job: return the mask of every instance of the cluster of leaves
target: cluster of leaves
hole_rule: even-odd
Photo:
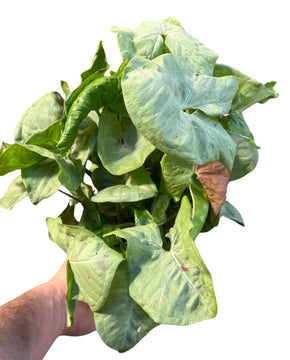
[[[34,205],[60,190],[70,197],[68,205],[57,219],[47,218],[49,237],[67,253],[68,290],[67,294],[68,324],[73,323],[75,300],[87,302],[93,311],[97,331],[107,345],[123,353],[131,348],[154,327],[161,323],[183,325],[214,317],[216,313],[216,302],[211,276],[196,247],[195,238],[201,232],[208,231],[218,224],[222,215],[244,225],[240,213],[225,199],[228,182],[243,177],[255,168],[258,160],[258,148],[243,116],[243,111],[257,102],[262,103],[278,95],[273,91],[274,82],[263,84],[230,67],[216,63],[218,56],[186,32],[174,17],[161,21],[144,22],[138,29],[114,28],[123,61],[118,71],[108,73],[109,67],[101,41],[90,68],[81,74],[81,84],[72,92],[65,81],[62,86],[66,99],[56,92],[47,93],[33,104],[24,114],[16,127],[14,144],[2,143],[0,151],[0,176],[18,169],[22,172],[12,183],[0,202],[0,206],[10,209],[27,195]],[[84,206],[80,221],[74,217],[76,204]]]

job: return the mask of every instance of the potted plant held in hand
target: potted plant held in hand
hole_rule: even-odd
[[[199,253],[195,243],[197,235],[218,225],[221,215],[243,225],[242,215],[225,199],[228,182],[239,179],[253,170],[258,162],[258,148],[243,116],[243,111],[256,103],[263,103],[277,95],[273,88],[274,82],[263,84],[229,66],[218,64],[216,54],[186,32],[176,19],[168,18],[162,21],[146,22],[136,29],[114,28],[123,61],[116,72],[110,70],[101,41],[90,68],[81,74],[81,84],[72,92],[67,83],[61,82],[65,99],[56,92],[49,92],[36,101],[24,114],[16,126],[14,144],[2,143],[0,154],[0,176],[16,170],[21,171],[0,201],[2,207],[11,209],[27,195],[34,205],[60,191],[70,198],[59,218],[48,218],[47,223],[50,239],[58,244],[67,254],[67,305],[69,326],[74,320],[75,300],[87,302],[93,312],[97,331],[107,345],[121,352],[127,351],[158,324],[187,325],[216,316],[217,307],[211,276]],[[77,204],[81,204],[83,209],[81,218],[78,222],[73,214]]]

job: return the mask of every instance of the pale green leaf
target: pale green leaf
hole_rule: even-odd
[[[6,150],[7,150],[10,145],[10,144],[3,142],[1,144],[0,151],[0,155]]]
[[[236,222],[241,225],[244,226],[244,221],[241,215],[237,209],[230,203],[227,201],[226,200],[221,210],[221,214],[220,215],[225,217]]]
[[[99,311],[94,313],[94,318],[97,332],[98,332],[102,339],[108,346],[121,352],[127,351],[137,344],[148,332],[158,325],[154,322],[140,306],[130,297],[128,288],[129,284],[128,268],[126,262],[122,262],[119,267],[113,280],[110,292],[105,305]]]
[[[231,111],[226,121],[225,129],[226,129],[229,134],[234,135],[241,137],[251,143],[254,147],[259,148],[255,143],[254,141],[254,137],[245,121],[244,117],[243,117],[242,113],[235,111]]]
[[[18,176],[17,178],[13,180],[4,196],[0,199],[0,206],[6,209],[11,210],[13,207],[27,196],[27,191],[21,176]]]
[[[151,61],[146,59],[134,59],[129,63],[126,76],[122,80],[122,86],[125,103],[129,114],[137,129],[156,147],[167,154],[173,155],[198,165],[217,160],[230,169],[232,166],[236,149],[236,145],[217,119],[230,111],[232,99],[236,92],[237,84],[234,77],[215,78],[204,75],[195,74],[184,60],[171,54],[165,54]]]
[[[60,119],[62,117],[63,109],[63,105],[64,99],[56,92],[49,92],[43,96],[34,103],[31,106],[23,115],[17,125],[14,136],[16,142],[23,143],[32,135],[36,132],[44,129]]]
[[[237,92],[234,98],[233,103],[232,110],[237,110],[241,112],[254,104],[259,102],[263,103],[270,99],[278,96],[278,95],[273,88],[276,82],[271,82],[263,84],[254,79],[231,67],[226,65],[217,64],[214,70],[214,76],[221,77],[232,75],[236,77],[239,87]]]
[[[25,144],[36,145],[52,151],[55,151],[56,147],[61,135],[61,121],[59,120],[54,123],[47,127],[47,128],[39,130],[33,133],[25,142]]]
[[[185,189],[189,187],[191,183],[191,179],[194,173],[195,167],[193,164],[185,160],[183,160],[171,155],[164,155],[161,161],[161,165],[163,182],[164,187],[169,195],[172,196],[175,201],[179,201]]]
[[[58,152],[52,151],[48,149],[35,145],[25,144],[21,147],[30,151],[31,154],[34,154],[42,157],[41,159],[47,158],[56,161],[59,167],[59,180],[69,191],[74,192],[78,188],[81,183],[81,177],[74,164],[69,158],[65,157],[61,157]],[[36,161],[35,163],[29,166],[35,165]],[[13,145],[18,145],[17,143]]]
[[[191,217],[193,226],[191,230],[191,236],[194,241],[198,235],[201,231],[206,221],[208,215],[209,209],[209,201],[206,192],[200,182],[195,178],[197,177],[192,177],[190,186],[190,190],[192,201],[192,212]]]
[[[88,303],[93,311],[98,311],[106,302],[115,273],[118,266],[124,259],[122,255],[112,249],[100,238],[92,232],[86,229],[77,226],[63,225],[60,219],[54,219],[48,218],[47,223],[50,239],[59,245],[67,254],[68,259],[82,298]]]
[[[236,180],[241,178],[253,171],[257,164],[259,156],[258,151],[253,145],[246,140],[238,136],[233,135],[232,138],[236,142],[237,146],[237,151],[234,162],[233,167],[230,174],[230,181]]]
[[[61,184],[58,178],[59,176],[59,167],[55,160],[47,159],[29,168],[23,169],[21,173],[22,177],[24,183],[29,197],[32,203],[36,205],[42,200],[47,198],[54,194],[57,191]]]
[[[112,31],[117,33],[117,40],[123,60],[128,60],[134,57],[140,56],[152,59],[162,54],[169,52],[184,58],[189,63],[191,68],[198,72],[212,75],[215,64],[218,56],[199,41],[185,31],[176,19],[171,17],[161,21],[157,21],[143,22],[137,29],[133,30],[122,28],[113,27]]]
[[[100,118],[98,136],[98,154],[105,168],[111,173],[115,175],[121,175],[134,170],[142,166],[147,157],[155,148],[151,143],[146,140],[136,128],[128,116],[125,116],[114,114],[107,110],[104,110]]]
[[[216,304],[211,277],[199,254],[197,249],[190,235],[192,224],[190,216],[191,208],[188,198],[184,197],[174,226],[168,234],[171,242],[171,246],[169,251],[163,249],[161,235],[157,225],[152,224],[114,231],[119,236],[128,240],[127,258],[129,267],[130,285],[129,289],[130,295],[149,315],[155,322],[169,324],[186,325],[216,316]]]
[[[165,223],[168,219],[167,220],[166,210],[167,210],[170,203],[171,197],[167,194],[158,194],[158,195],[154,200],[151,208],[152,216],[154,220],[157,225],[161,225]]]
[[[95,202],[112,202],[116,203],[123,202],[134,202],[142,200],[153,197],[155,197],[158,193],[156,186],[145,169],[142,167],[138,169],[124,175],[123,176],[124,183],[121,185],[117,185],[108,187],[100,191],[95,195],[90,199]]]
[[[70,156],[72,160],[75,164],[77,168],[80,173],[82,172],[89,157],[94,150],[97,143],[97,132],[98,130],[96,122],[90,117],[92,116],[97,116],[96,113],[90,116],[90,113],[87,118],[83,120],[78,129],[78,134],[70,150]]]
[[[62,80],[61,81],[61,86],[64,93],[66,97],[66,98],[70,95],[71,91],[69,86],[67,82]]]

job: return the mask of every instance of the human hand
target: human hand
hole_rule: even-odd
[[[88,334],[95,330],[95,325],[93,317],[93,313],[87,304],[76,300],[75,315],[74,322],[71,327],[67,327],[65,322],[63,331],[61,335],[74,336],[80,336]],[[65,305],[65,300],[67,288],[67,284],[66,269],[67,260],[65,260],[60,269],[56,274],[51,280],[50,282],[60,294]],[[65,314],[65,320],[67,313],[66,306],[63,307]]]

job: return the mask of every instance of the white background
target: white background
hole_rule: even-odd
[[[257,104],[245,113],[246,120],[260,148],[260,161],[255,171],[243,179],[229,185],[228,198],[241,212],[246,223],[245,229],[223,218],[218,228],[197,238],[197,245],[204,260],[212,274],[218,303],[217,318],[186,327],[160,326],[151,331],[135,348],[122,355],[107,347],[95,333],[79,338],[62,337],[57,340],[46,356],[45,360],[62,359],[153,359],[160,356],[168,360],[179,358],[206,360],[274,359],[285,360],[290,358],[289,339],[290,326],[289,195],[289,33],[290,27],[288,21],[289,8],[285,0],[267,1],[190,1],[180,0],[172,2],[159,0],[133,1],[128,0],[108,1],[18,1],[0,3],[0,140],[12,144],[14,129],[21,115],[32,103],[46,92],[54,90],[61,92],[60,80],[66,80],[73,90],[79,83],[81,72],[89,67],[99,41],[102,40],[111,67],[115,71],[121,62],[115,35],[109,31],[112,25],[133,28],[138,27],[142,21],[163,19],[174,15],[187,31],[220,55],[219,62],[228,64],[262,82],[276,80],[280,97],[263,105]],[[48,239],[45,221],[46,217],[57,217],[68,201],[61,193],[34,206],[26,198],[10,212],[0,208],[0,305],[33,287],[50,279],[65,259],[65,254]],[[0,180],[0,198],[17,174],[13,172]]]

